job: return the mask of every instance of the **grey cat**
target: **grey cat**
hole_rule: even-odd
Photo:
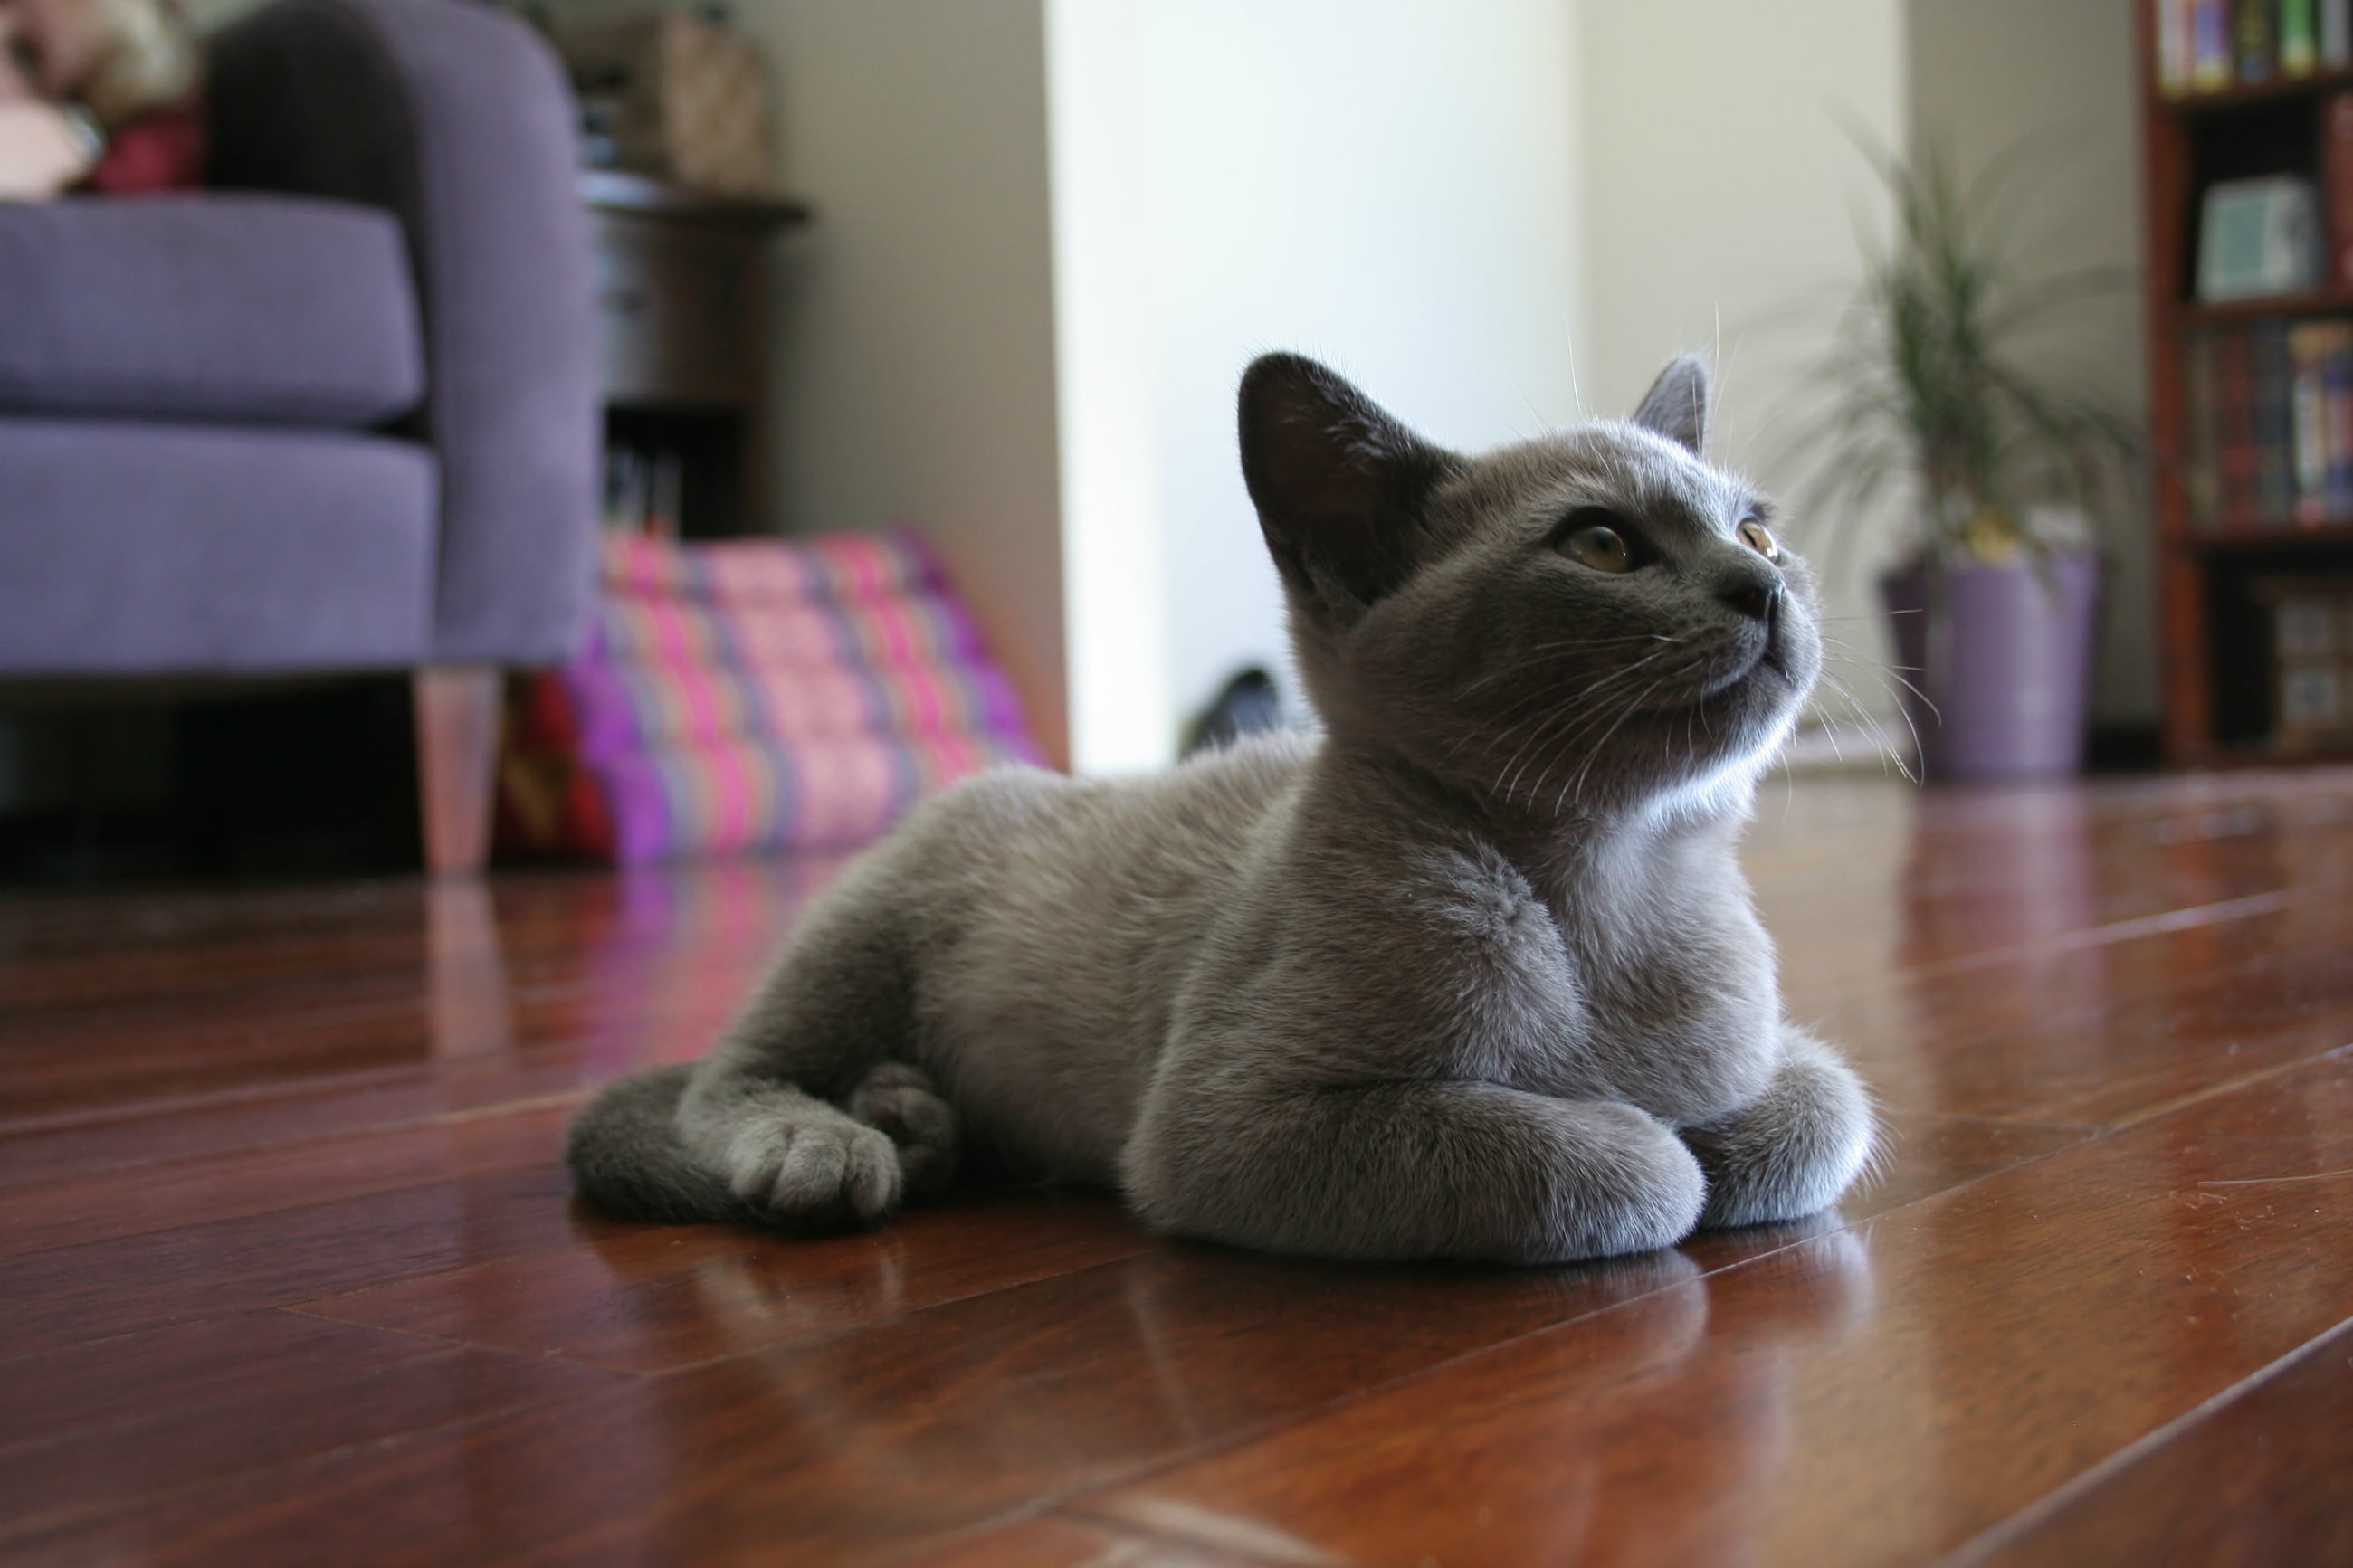
[[[1154,1227],[1272,1251],[1354,1258],[1551,1261],[1662,1247],[1694,1229],[1797,1217],[1830,1205],[1864,1166],[1874,1135],[1865,1092],[1831,1048],[1780,1017],[1774,958],[1734,856],[1757,782],[1820,671],[1817,601],[1806,568],[1771,538],[1767,502],[1700,458],[1709,387],[1698,360],[1671,364],[1630,424],[1599,420],[1471,459],[1427,445],[1324,366],[1280,353],[1251,364],[1239,395],[1242,470],[1286,593],[1297,662],[1324,725],[1322,735],[1246,742],[1145,782],[1083,782],[1029,769],[986,773],[923,805],[814,905],[745,1011],[707,1058],[614,1084],[575,1121],[566,1152],[583,1194],[616,1215],[664,1221],[751,1220],[804,1229],[872,1223],[952,1180],[963,1149],[1033,1176],[1115,1186]]]

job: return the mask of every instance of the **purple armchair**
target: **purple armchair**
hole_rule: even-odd
[[[212,45],[213,192],[186,196],[0,205],[0,679],[414,670],[427,852],[437,870],[479,866],[485,851],[501,666],[557,662],[573,650],[591,592],[598,416],[587,226],[576,192],[572,105],[557,66],[534,36],[498,13],[455,0],[285,0],[226,30]]]

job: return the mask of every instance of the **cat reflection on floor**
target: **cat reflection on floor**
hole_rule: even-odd
[[[1319,734],[1245,741],[1146,781],[1090,782],[1023,768],[982,774],[923,805],[818,900],[740,1017],[707,1058],[614,1083],[575,1122],[567,1153],[583,1194],[617,1216],[658,1221],[740,1220],[805,1230],[873,1224],[951,1182],[965,1163],[1114,1188],[1155,1228],[1261,1249],[1336,1258],[1545,1262],[1662,1247],[1699,1227],[1790,1219],[1831,1205],[1865,1165],[1874,1133],[1863,1089],[1831,1047],[1781,1017],[1774,955],[1735,858],[1758,777],[1789,731],[1821,667],[1816,595],[1807,568],[1775,540],[1770,503],[1702,458],[1709,384],[1697,359],[1671,363],[1630,421],[1594,421],[1472,458],[1427,444],[1322,364],[1282,353],[1252,363],[1240,392],[1241,468],[1286,595],[1296,663],[1323,724]]]

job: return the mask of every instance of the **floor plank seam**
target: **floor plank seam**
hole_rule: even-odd
[[[921,1318],[926,1314],[1011,1290],[1031,1288],[1098,1271],[1124,1267],[1148,1249],[1148,1245],[1121,1258],[1105,1259],[1076,1268],[1050,1273],[930,1303],[883,1318],[847,1326],[838,1332],[827,1332],[807,1339],[759,1346],[652,1370],[615,1367],[604,1363],[579,1359],[557,1351],[538,1352],[565,1364],[635,1376],[658,1377],[694,1371],[782,1350],[788,1344],[798,1351],[839,1342],[890,1325]],[[1988,1172],[1857,1220],[1847,1220],[1804,1237],[1794,1237],[1764,1251],[1701,1270],[1701,1279],[1767,1258],[1821,1237],[1893,1215],[1947,1194],[1960,1192],[2010,1171],[2021,1169],[2085,1143],[2102,1141],[2108,1134],[2094,1129],[2087,1137],[2042,1152],[2027,1155]],[[277,1310],[293,1313],[315,1321],[351,1325],[351,1320],[335,1317],[322,1310],[311,1310],[341,1300],[391,1287],[456,1275],[491,1260],[480,1260],[365,1282],[335,1291],[261,1305],[249,1310]],[[511,1354],[521,1353],[472,1341],[382,1325],[356,1324],[419,1338]],[[1497,1340],[1461,1354],[1475,1355],[1519,1339],[1544,1332],[1596,1314],[1585,1313],[1536,1328],[1505,1340]],[[1403,1381],[1432,1372],[1446,1363],[1440,1362],[1390,1381]],[[267,1211],[275,1214],[297,1213],[301,1208],[329,1206],[324,1205],[297,1205],[285,1210]],[[1340,1403],[1373,1391],[1370,1387],[1342,1397]],[[238,1316],[238,1311],[209,1315],[206,1318]],[[441,1184],[427,1183],[417,1186],[427,1187]],[[387,1191],[418,1190],[404,1187]],[[35,1257],[38,1252],[21,1256]]]
[[[1166,1547],[1198,1553],[1205,1548],[1205,1537],[1184,1534],[1125,1518],[1116,1518],[1058,1507],[1047,1510],[1040,1518],[1065,1520],[1120,1538],[1158,1543]],[[1293,1554],[1276,1556],[1250,1551],[1231,1541],[1221,1540],[1207,1543],[1221,1560],[1240,1563],[1244,1568],[1302,1568],[1305,1564],[1338,1566],[1348,1560],[1320,1553],[1311,1558]]]
[[[2154,1106],[2144,1107],[2123,1119],[2106,1124],[2105,1131],[2120,1133],[2230,1094],[2260,1086],[2275,1079],[2338,1058],[2353,1058],[2353,1041],[2313,1055],[2274,1065],[2243,1076],[2205,1086]]]
[[[701,1372],[733,1363],[788,1352],[805,1352],[842,1343],[868,1333],[909,1322],[934,1311],[965,1306],[993,1296],[1071,1279],[1097,1271],[1124,1267],[1151,1249],[1146,1246],[1133,1253],[1018,1280],[996,1284],[981,1289],[799,1338],[773,1342],[691,1361],[647,1369],[617,1367],[606,1363],[581,1360],[559,1351],[536,1352],[565,1364],[656,1380]],[[334,1323],[351,1321],[305,1311],[304,1315]],[[379,1287],[368,1286],[342,1295],[358,1294]]]
[[[1968,1568],[2020,1540],[2081,1497],[2096,1490],[2105,1481],[2279,1375],[2353,1325],[2353,1318],[2348,1316],[2078,1473],[2049,1492],[2022,1506],[1949,1553],[1936,1559],[1930,1568]]]
[[[1446,1372],[1454,1367],[1524,1342],[1552,1334],[1638,1305],[1662,1295],[1760,1264],[1793,1249],[1835,1235],[1879,1225],[1912,1209],[2059,1155],[2107,1141],[2107,1133],[2094,1130],[2089,1137],[2022,1159],[1888,1209],[1792,1237],[1775,1247],[1702,1269],[1688,1279],[1672,1282],[1522,1332],[1499,1338],[1455,1355],[1346,1393],[1241,1433],[1160,1458],[1115,1481],[1092,1481],[1073,1492],[1050,1499],[1052,1509],[1085,1514],[1084,1500],[1118,1486],[1129,1485],[1294,1427],[1330,1413]]]
[[[1991,1113],[1955,1113],[1926,1110],[1910,1110],[1909,1113],[1925,1121],[1953,1123],[2021,1130],[2073,1132],[2092,1135],[2102,1134],[2109,1129],[2100,1122]]]
[[[102,1126],[153,1117],[159,1118],[216,1107],[299,1099],[318,1093],[358,1089],[400,1081],[423,1081],[414,1065],[279,1082],[260,1082],[183,1096],[173,1096],[10,1120],[0,1115],[0,1141],[22,1135]]]
[[[69,1530],[85,1530],[140,1510],[272,1476],[319,1470],[353,1456],[401,1448],[441,1434],[509,1419],[526,1412],[545,1410],[597,1397],[600,1390],[585,1390],[568,1394],[522,1399],[496,1408],[359,1441],[334,1446],[280,1460],[159,1489],[76,1513],[16,1523],[0,1521],[0,1543]]]
[[[1062,1519],[1116,1536],[1155,1542],[1194,1555],[1211,1554],[1209,1562],[1240,1563],[1242,1568],[1343,1568],[1360,1560],[1324,1553],[1275,1555],[1244,1549],[1229,1540],[1207,1532],[1188,1534],[1174,1528],[1151,1526],[1124,1516],[1088,1511],[1085,1508],[1057,1504],[1043,1517]]]
[[[252,1222],[350,1204],[458,1185],[447,1176],[414,1182],[398,1182],[381,1187],[361,1189],[311,1202],[210,1217],[190,1222],[57,1243],[14,1253],[0,1254],[0,1261],[12,1264],[92,1247],[104,1247],[187,1233],[210,1226]],[[411,1278],[422,1278],[471,1266],[459,1264],[352,1288],[362,1290]],[[553,1167],[519,1166],[477,1173],[484,1176],[526,1176]],[[351,1290],[338,1290],[333,1295],[350,1294]]]
[[[386,1335],[453,1349],[497,1356],[519,1362],[552,1362],[583,1371],[622,1377],[639,1378],[653,1374],[575,1360],[552,1351],[523,1351],[402,1326],[363,1322],[304,1310],[308,1306],[332,1300],[329,1296],[302,1303],[276,1305],[261,1310],[345,1330]]]

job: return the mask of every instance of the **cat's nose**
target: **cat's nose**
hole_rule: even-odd
[[[1719,593],[1720,599],[1747,617],[1769,623],[1778,612],[1784,585],[1778,576],[1767,578],[1744,574],[1724,584]]]

